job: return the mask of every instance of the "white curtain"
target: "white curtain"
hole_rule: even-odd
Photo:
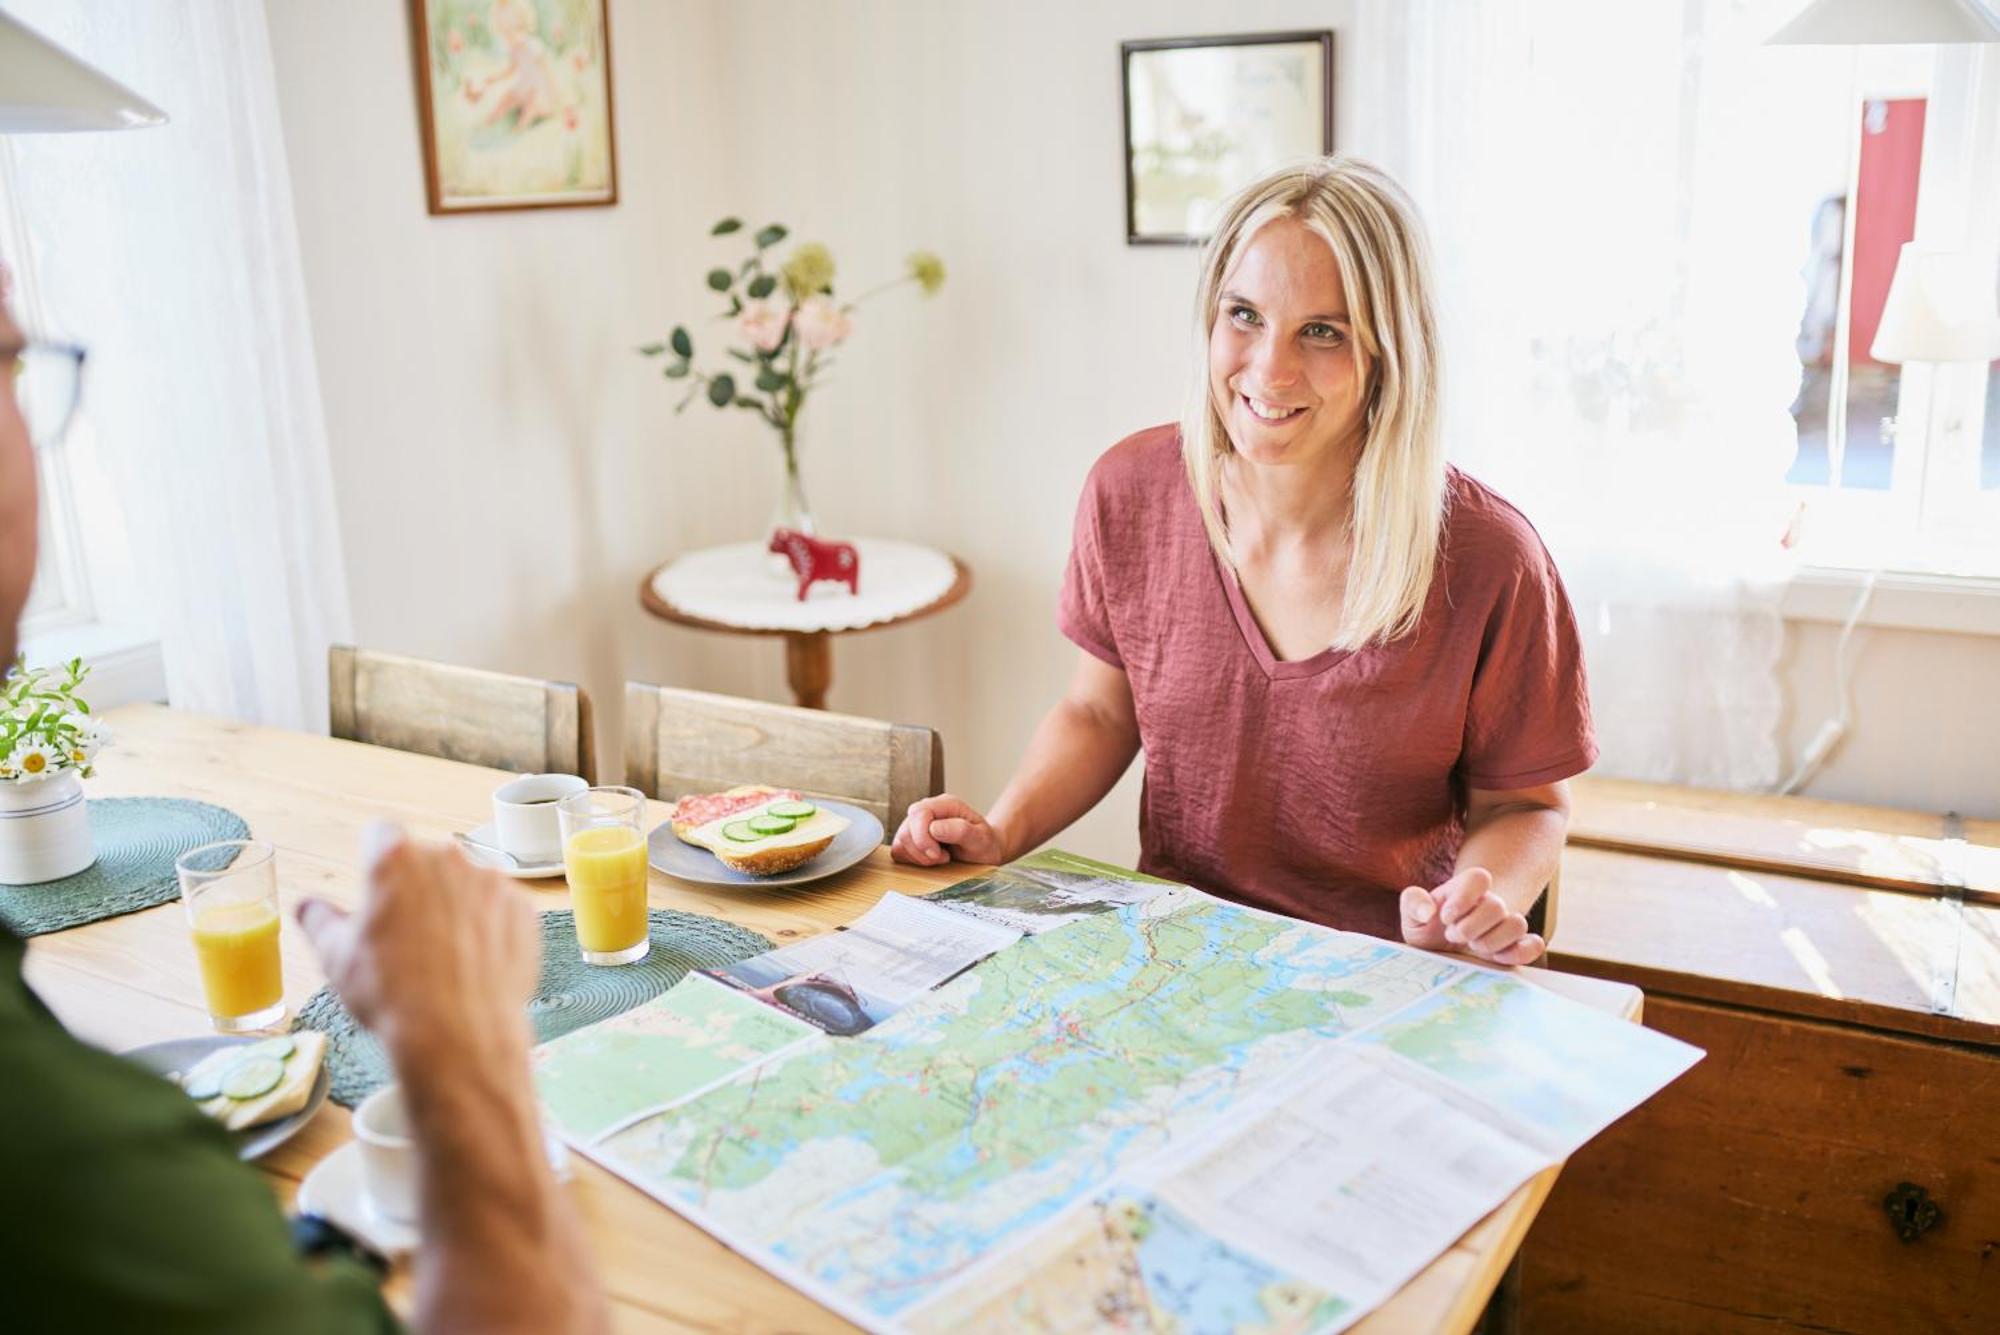
[[[83,399],[87,434],[115,507],[85,505],[85,541],[128,549],[137,599],[160,635],[170,698],[178,706],[292,728],[326,727],[325,645],[349,634],[349,608],[264,7],[237,0],[39,0],[8,5],[13,15],[129,86],[169,114],[168,126],[134,131],[15,137],[10,144],[16,204],[29,233],[28,266],[49,331],[82,342],[90,351]]]
[[[1357,18],[1355,149],[1378,160],[1411,187],[1434,233],[1445,309],[1451,454],[1521,507],[1551,546],[1576,607],[1588,658],[1602,774],[1736,788],[1768,788],[1780,779],[1779,592],[1787,571],[1785,474],[1797,445],[1789,407],[1799,387],[1798,336],[1811,218],[1824,192],[1824,166],[1805,150],[1845,123],[1848,67],[1841,52],[1760,46],[1797,0],[1690,0],[1632,5],[1589,0],[1362,0]]]

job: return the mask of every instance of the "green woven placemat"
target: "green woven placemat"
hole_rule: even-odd
[[[734,924],[701,915],[670,910],[649,909],[651,953],[635,964],[607,967],[584,964],[580,958],[571,910],[557,910],[541,914],[542,964],[539,984],[528,1010],[538,1044],[632,1008],[671,988],[694,969],[721,967],[772,949],[769,939]],[[294,1027],[315,1029],[325,1033],[332,1100],[351,1108],[394,1077],[390,1062],[376,1039],[356,1022],[330,988],[323,987],[303,1005]]]
[[[0,885],[0,914],[15,933],[25,937],[56,931],[155,906],[179,896],[175,860],[181,853],[208,842],[248,837],[249,827],[238,815],[220,807],[189,799],[144,797],[94,799],[87,808],[97,860],[91,867],[66,878],[30,886]]]

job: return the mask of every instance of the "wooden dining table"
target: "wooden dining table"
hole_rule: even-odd
[[[309,894],[352,905],[360,894],[357,855],[361,831],[372,819],[389,818],[419,837],[441,838],[489,818],[491,790],[509,775],[476,766],[146,705],[109,712],[114,739],[91,783],[91,796],[147,795],[195,798],[227,807],[278,849],[280,894],[287,908]],[[848,1323],[611,1173],[578,1157],[569,1191],[581,1212],[621,1331],[805,1331],[853,1329]],[[209,1032],[188,931],[178,902],[33,938],[25,963],[28,982],[78,1038],[112,1051]],[[782,943],[814,935],[858,917],[887,891],[923,894],[964,877],[964,866],[923,869],[893,864],[885,847],[851,870],[811,885],[780,889],[703,886],[652,873],[651,904],[728,919]],[[1552,1167],[1529,1181],[1354,1330],[1365,1332],[1468,1331],[1477,1320],[1561,1170]],[[351,1138],[349,1113],[329,1101],[300,1133],[256,1163],[287,1209],[305,1173]],[[1637,1019],[1642,997],[1633,986],[1525,968],[1520,977],[1608,1012]],[[310,945],[288,920],[282,939],[285,997],[294,1012],[325,980]],[[556,910],[569,902],[562,879],[526,882],[539,908]],[[391,1303],[406,1306],[411,1282],[405,1263],[387,1281]]]

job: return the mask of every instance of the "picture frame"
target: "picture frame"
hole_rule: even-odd
[[[1216,208],[1235,190],[1284,163],[1334,152],[1334,32],[1316,30],[1127,41],[1121,44],[1121,98],[1124,124],[1126,236],[1129,245],[1195,245],[1206,240]]]
[[[608,0],[409,0],[429,214],[445,215],[539,208],[612,206],[618,199]]]

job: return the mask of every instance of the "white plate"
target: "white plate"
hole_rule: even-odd
[[[517,879],[540,879],[564,875],[564,865],[560,857],[551,862],[528,865],[511,865],[502,858],[461,843],[459,847],[471,861],[500,871]],[[467,832],[467,837],[477,843],[498,847],[497,825],[490,821]]]
[[[320,1160],[301,1182],[295,1198],[295,1211],[322,1217],[357,1237],[389,1260],[397,1260],[411,1253],[421,1240],[417,1225],[388,1219],[370,1206],[362,1190],[360,1144],[351,1140]],[[556,1181],[566,1183],[571,1177],[568,1148],[544,1127],[544,1149]]]

